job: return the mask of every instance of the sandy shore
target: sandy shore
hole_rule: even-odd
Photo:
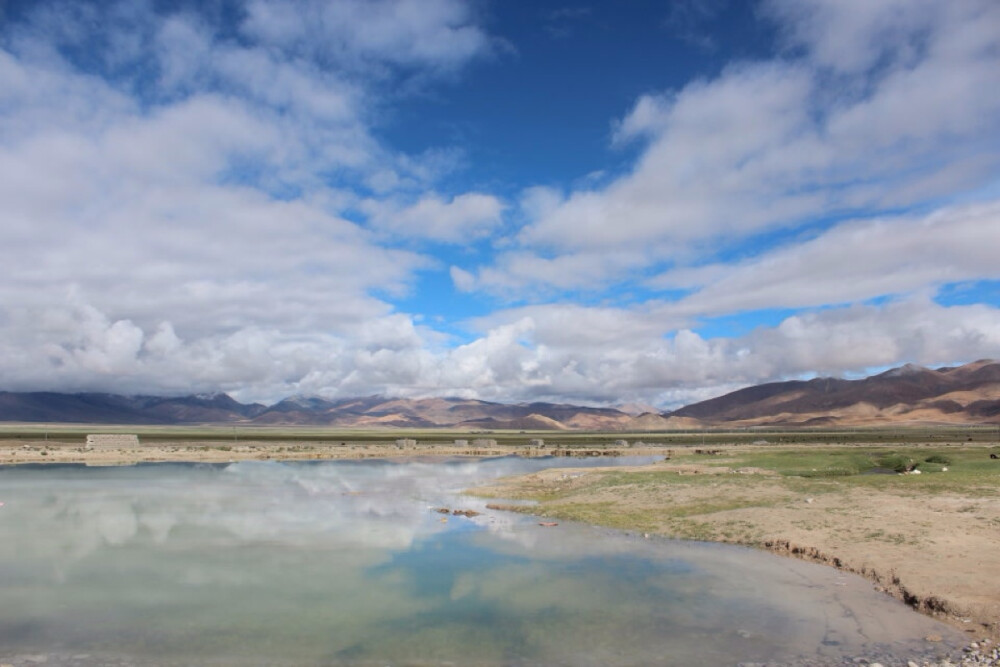
[[[635,468],[555,469],[502,481],[473,493],[489,497],[538,500],[531,513],[668,536],[743,544],[825,564],[870,578],[876,586],[925,613],[936,616],[968,632],[970,638],[1000,640],[1000,465],[992,488],[958,489],[925,494],[892,484],[870,483],[860,487],[828,480],[819,483],[795,481],[763,468],[733,467],[717,456],[710,463],[684,449],[672,451],[671,460]],[[550,455],[554,450],[523,447],[472,448],[445,444],[399,447],[392,443],[208,442],[146,444],[130,449],[87,449],[78,445],[38,441],[0,441],[0,463],[83,463],[89,465],[118,465],[170,461],[226,462],[240,460],[308,460],[451,456]],[[620,454],[665,454],[663,448],[627,449]],[[500,502],[495,507],[526,511]],[[755,449],[741,445],[740,452]]]

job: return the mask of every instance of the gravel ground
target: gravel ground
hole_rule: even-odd
[[[814,658],[807,658],[791,663],[739,663],[736,667],[944,667],[1000,667],[1000,647],[986,639],[979,642],[974,642],[949,658],[926,658],[908,659],[887,655],[879,655],[877,651],[871,656],[835,661],[818,661]],[[101,657],[88,654],[69,654],[50,653],[46,654],[0,656],[0,667],[168,667],[179,666],[183,663],[155,663],[143,660]],[[664,664],[673,664],[668,659]]]

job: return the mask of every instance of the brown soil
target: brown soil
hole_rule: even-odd
[[[585,456],[652,455],[663,454],[663,449],[635,447],[625,450],[515,446],[462,446],[451,443],[422,443],[400,447],[391,442],[362,442],[340,441],[335,442],[259,441],[188,441],[165,444],[142,444],[135,448],[97,447],[89,449],[79,444],[41,440],[0,440],[0,465],[35,463],[81,463],[94,466],[127,465],[144,462],[229,462],[243,460],[324,460],[431,456],[472,456],[476,457],[517,455],[522,456]]]
[[[568,519],[573,519],[661,535],[744,544],[788,556],[815,561],[869,578],[877,587],[922,612],[936,616],[972,634],[1000,639],[1000,497],[951,495],[915,496],[846,486],[838,491],[812,495],[790,489],[783,479],[767,471],[668,463],[630,469],[550,470],[500,481],[473,493],[492,498],[539,498],[539,504],[528,508],[496,501],[491,507]],[[651,472],[678,474],[678,483],[629,482],[622,475]],[[683,483],[685,475],[699,475],[698,484]],[[753,476],[753,484],[741,483],[744,475]],[[604,483],[609,475],[615,475],[613,484]]]

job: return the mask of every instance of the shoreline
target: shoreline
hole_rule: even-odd
[[[649,535],[733,544],[821,564],[866,578],[878,589],[917,611],[945,622],[968,635],[970,640],[1000,642],[1000,551],[1000,495],[995,488],[986,494],[945,491],[922,497],[907,489],[886,490],[873,483],[859,488],[838,488],[838,481],[824,482],[829,488],[799,484],[764,470],[727,467],[724,460],[710,465],[688,463],[693,457],[681,455],[662,463],[629,468],[597,469],[573,473],[555,468],[540,473],[505,479],[468,492],[472,495],[501,500],[490,507],[556,519],[580,521]],[[532,506],[505,504],[502,499],[536,501]]]
[[[221,441],[180,441],[124,447],[86,447],[78,444],[39,440],[0,440],[0,465],[41,464],[82,464],[88,466],[112,466],[170,462],[207,463],[272,460],[278,461],[343,460],[375,458],[403,458],[459,456],[476,457],[522,456],[527,457],[581,457],[664,456],[669,449],[656,446],[642,446],[623,448],[599,446],[575,446],[571,447],[516,445],[458,445],[451,443],[426,443],[398,445],[393,442],[349,441],[310,442],[286,441],[243,441],[228,443]]]
[[[398,445],[392,442],[240,442],[198,441],[143,444],[135,447],[90,449],[69,443],[0,440],[0,465],[37,464],[129,465],[154,462],[226,463],[247,460],[301,461],[464,456],[666,456],[670,459],[642,466],[578,469],[553,467],[537,473],[503,480],[466,492],[483,498],[536,500],[536,506],[491,503],[490,508],[589,523],[679,539],[692,539],[740,545],[821,564],[864,577],[880,590],[913,608],[967,633],[970,642],[988,639],[991,652],[1000,640],[1000,578],[990,575],[1000,571],[1000,494],[949,490],[921,498],[900,487],[894,476],[870,477],[860,489],[824,479],[821,484],[792,482],[767,469],[741,466],[733,455],[801,450],[801,446],[733,446],[708,458],[689,448],[637,447],[620,450],[587,448],[573,450],[519,446],[474,447],[451,444]],[[967,663],[977,665],[1000,664],[988,661]]]

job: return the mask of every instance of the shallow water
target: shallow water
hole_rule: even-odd
[[[460,490],[492,478],[555,466],[609,465],[609,461],[504,458],[485,460],[387,461],[297,463],[245,462],[225,465],[163,464],[108,468],[65,467],[0,468],[0,664],[42,656],[51,664],[360,664],[609,665],[664,664],[732,665],[741,661],[834,662],[885,651],[915,656],[927,646],[921,638],[934,632],[957,646],[958,634],[874,591],[866,581],[824,567],[724,545],[657,540],[567,523],[548,529],[527,517],[485,510],[484,501],[457,495]],[[442,516],[432,510],[441,506],[484,511],[479,517]]]

